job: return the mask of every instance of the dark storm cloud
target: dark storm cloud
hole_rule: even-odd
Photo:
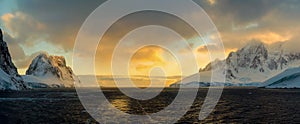
[[[284,3],[287,1],[277,0],[214,0],[217,2],[213,5],[209,5],[209,3],[205,1],[197,0],[193,0],[197,3],[207,11],[210,16],[219,16],[215,18],[221,21],[221,20],[228,18],[229,18],[237,23],[242,23],[240,24],[248,23],[254,21],[259,20],[264,17],[267,13],[274,9],[276,9],[276,7],[282,3]]]
[[[104,1],[94,0],[87,1],[77,0],[52,0],[48,1],[34,0],[29,0],[25,1],[21,0],[16,0],[17,8],[12,11],[13,12],[1,14],[1,25],[5,26],[10,34],[7,33],[3,36],[8,43],[11,54],[15,63],[18,68],[27,68],[31,61],[39,52],[30,55],[26,55],[21,45],[28,47],[34,46],[37,42],[44,41],[59,46],[63,47],[67,51],[72,50],[75,39],[77,32],[87,16],[97,7]]]
[[[212,19],[218,29],[219,30],[226,48],[239,48],[245,45],[248,41],[253,39],[258,40],[270,44],[275,42],[286,41],[298,35],[300,24],[298,23],[300,19],[300,0],[214,0],[214,4],[210,4],[208,1],[197,0],[193,0],[197,3],[205,10]]]
[[[299,24],[295,23],[292,19],[298,21],[299,19],[299,9],[300,1],[294,0],[222,0],[215,0],[215,2],[212,6],[207,0],[193,0],[197,3],[207,12],[220,31],[222,36],[227,37],[236,34],[236,38],[240,35],[253,35],[253,32],[259,32],[264,33],[267,31],[272,31],[280,35],[284,35],[288,29],[283,27],[288,22],[292,22],[289,24],[298,26]],[[66,49],[64,50],[71,50],[73,46],[76,35],[81,25],[87,16],[105,0],[92,0],[88,1],[76,0],[53,0],[49,1],[31,0],[17,0],[18,10],[33,17],[33,18],[47,26],[47,33],[50,34],[47,41],[56,45],[60,45]],[[227,47],[240,47],[243,45],[241,41],[250,39],[244,38],[225,39],[224,42]],[[249,28],[254,24],[259,25],[253,29]],[[234,44],[231,42],[237,42],[240,44]],[[253,37],[254,40],[257,37]]]
[[[222,13],[219,14],[225,16],[227,16],[225,15],[232,17],[236,22],[237,23],[246,23],[254,21],[259,20],[263,17],[275,6],[277,6],[278,2],[274,0],[275,1],[268,1],[268,2],[264,0],[220,0],[219,2],[218,0],[217,10]]]
[[[81,25],[89,14],[97,7],[105,1],[101,0],[90,0],[86,1],[80,0],[51,0],[47,1],[35,0],[28,0],[24,1],[22,0],[17,1],[18,10],[16,11],[20,11],[31,16],[38,21],[46,25],[47,26],[46,33],[49,34],[49,39],[46,40],[56,45],[60,45],[67,50],[72,50],[76,35]]]

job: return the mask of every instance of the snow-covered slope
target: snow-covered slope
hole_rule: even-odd
[[[269,79],[264,82],[266,88],[300,88],[300,67],[296,67],[298,68],[294,68],[288,69],[281,73]]]
[[[204,68],[199,70],[201,72],[208,71],[212,70],[212,65],[217,70],[226,70],[227,72],[226,78],[226,82],[239,83],[244,83],[261,82],[271,77],[276,75],[284,70],[288,68],[293,67],[300,65],[300,52],[294,51],[290,51],[285,47],[285,43],[279,43],[275,45],[271,46],[267,46],[262,43],[257,41],[253,41],[248,44],[244,47],[235,52],[230,53],[227,59],[222,61],[215,61],[209,64]]]
[[[10,82],[12,82],[11,79],[10,75],[9,75],[6,73],[1,69],[0,70],[0,90],[18,90],[18,88],[12,83]]]
[[[3,39],[3,35],[1,29],[0,30],[0,90],[22,90],[27,88],[22,78],[18,73],[17,69],[13,63],[9,52],[8,47],[6,43]]]
[[[203,87],[216,86],[214,87],[223,86],[227,87],[240,86],[248,86],[255,87],[262,86],[262,83],[258,82],[244,83],[240,83],[224,82],[211,82],[211,71],[204,71],[206,72],[201,72],[194,75],[199,75],[200,73],[200,77],[199,81],[181,81],[175,83],[169,86],[172,87],[177,87],[188,88]]]
[[[42,83],[46,84],[50,87],[73,87],[74,81],[75,76],[71,68],[66,65],[66,62],[64,57],[60,56],[51,56],[46,53],[42,53],[35,58],[30,65],[30,66],[26,72],[26,76],[23,76],[24,80],[27,82]]]
[[[294,49],[289,49],[291,44],[283,43],[279,43],[273,44],[268,46],[260,42],[256,41],[250,42],[244,47],[235,52],[230,53],[228,57],[224,60],[216,60],[210,63],[204,68],[200,69],[199,73],[201,78],[200,82],[196,81],[175,83],[170,87],[176,87],[180,86],[185,87],[192,87],[199,86],[203,87],[211,85],[220,85],[221,82],[210,82],[211,71],[213,70],[219,72],[226,71],[226,81],[221,84],[225,86],[255,86],[259,87],[264,86],[263,82],[268,79],[279,74],[285,70],[291,68],[300,66],[300,50]]]

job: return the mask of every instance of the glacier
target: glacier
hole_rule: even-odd
[[[262,87],[269,88],[300,88],[300,67],[295,67],[297,68],[292,68],[288,69],[281,73],[269,79],[264,82],[264,86]]]

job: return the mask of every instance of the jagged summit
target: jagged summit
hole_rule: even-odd
[[[35,78],[40,79],[39,81],[48,85],[51,87],[73,87],[74,77],[75,76],[73,73],[72,69],[66,65],[66,62],[64,57],[62,56],[52,56],[47,53],[41,53],[35,58],[34,58],[27,71],[26,70],[27,80],[28,76],[32,76]]]
[[[226,59],[222,61],[215,61],[208,64],[204,69],[200,69],[200,72],[209,71],[213,69],[227,70],[227,82],[245,83],[256,82],[260,82],[265,80],[271,76],[280,72],[290,67],[299,65],[300,61],[300,53],[290,52],[280,52],[282,51],[286,51],[284,47],[277,47],[276,52],[273,50],[268,50],[271,49],[261,42],[257,41],[252,41],[242,48],[235,52],[230,53]],[[214,68],[210,67],[214,65]]]
[[[0,63],[1,63],[0,68],[5,72],[8,74],[12,75],[16,75],[18,74],[17,69],[13,63],[11,59],[11,58],[8,48],[7,43],[3,40],[3,36],[1,28],[0,30],[0,49],[1,47],[0,56],[1,54]]]
[[[24,83],[23,79],[21,77],[18,73],[17,69],[12,61],[11,56],[9,52],[7,44],[3,39],[3,34],[1,28],[0,31],[0,74],[0,89],[5,90],[20,90],[25,89],[27,88]]]
[[[246,46],[241,49],[237,51],[237,53],[241,53],[250,54],[250,55],[255,54],[262,55],[262,57],[267,58],[268,56],[268,51],[264,44],[262,42],[256,41],[253,41],[249,42]]]
[[[3,39],[3,34],[1,28],[0,31],[0,39]]]
[[[50,69],[48,70],[44,68],[52,68],[53,68],[61,66],[66,66],[66,63],[64,57],[60,56],[49,56],[49,54],[47,53],[41,53],[33,60],[29,68],[26,72],[26,75],[42,76],[49,72],[53,71],[52,73],[56,75],[58,77],[60,77],[60,75],[57,75],[57,70]],[[42,66],[43,68],[41,68]]]

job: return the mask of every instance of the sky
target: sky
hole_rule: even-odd
[[[32,59],[41,52],[47,52],[52,55],[65,56],[68,66],[73,66],[72,63],[73,50],[76,37],[79,30],[82,24],[89,15],[94,10],[105,1],[101,0],[91,0],[87,1],[79,0],[50,0],[46,1],[36,0],[0,0],[0,28],[5,32],[4,39],[8,44],[13,60],[19,71],[19,73],[24,74]],[[242,47],[253,40],[259,41],[271,45],[280,42],[298,42],[300,29],[300,1],[296,0],[253,0],[249,1],[239,0],[194,0],[194,2],[201,6],[206,12],[218,29],[225,48],[226,55]],[[148,75],[154,67],[161,67],[164,71],[165,75],[171,76],[176,75],[181,75],[182,73],[176,59],[172,54],[179,54],[185,56],[184,47],[180,42],[182,39],[173,35],[170,30],[164,29],[158,30],[153,27],[146,27],[132,33],[132,34],[121,40],[126,40],[123,48],[120,49],[125,56],[131,53],[136,52],[132,56],[129,66],[129,73],[133,75]],[[109,67],[111,57],[110,56],[116,37],[112,35],[117,35],[128,29],[126,24],[135,25],[134,20],[147,21],[158,21],[165,22],[171,25],[177,25],[181,22],[168,16],[163,16],[163,14],[156,14],[155,18],[135,16],[128,20],[120,23],[119,27],[115,29],[111,29],[112,34],[106,37],[96,55],[97,64],[98,64],[96,71],[98,75],[106,75],[110,74]],[[188,42],[192,44],[192,49],[197,58],[197,62],[200,67],[206,66],[210,61],[206,47],[193,40],[192,33],[186,32],[187,36],[191,35]],[[143,47],[139,49],[131,49],[141,42],[156,42],[161,42],[168,43],[171,49],[175,49],[174,53],[168,51],[168,49],[153,46]],[[87,71],[84,68],[80,71],[75,73],[78,75],[85,75],[93,73]],[[84,51],[80,56],[84,61],[84,56],[91,53]],[[195,69],[190,69],[191,71],[182,75],[189,75],[195,73]],[[182,66],[186,69],[192,68],[187,64]],[[184,61],[192,61],[192,58],[186,57]],[[191,16],[196,13],[185,13]],[[106,17],[99,17],[99,19],[106,19]],[[183,6],[177,9],[185,9]],[[90,40],[87,35],[86,40]],[[87,45],[86,48],[93,47]],[[122,56],[120,56],[120,61],[122,61]]]

